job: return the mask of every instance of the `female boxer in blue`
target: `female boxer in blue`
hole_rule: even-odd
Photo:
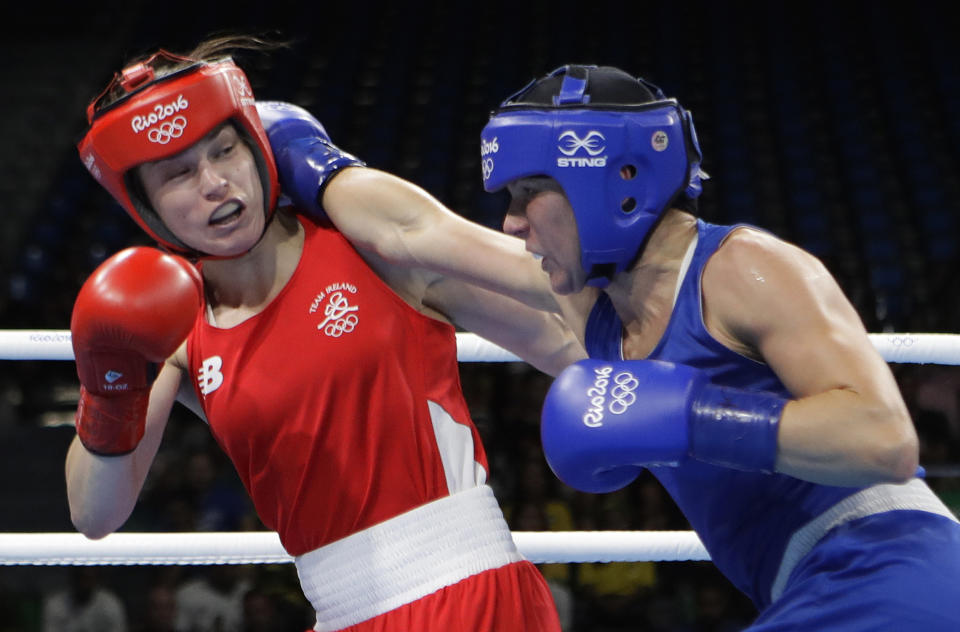
[[[626,486],[647,466],[672,495],[726,577],[752,599],[761,613],[749,630],[903,630],[960,630],[960,523],[919,477],[917,435],[891,372],[871,344],[861,320],[828,271],[811,255],[755,227],[711,225],[694,216],[705,173],[691,115],[652,84],[614,68],[567,66],[529,84],[495,110],[482,134],[481,155],[486,190],[509,189],[512,199],[503,230],[524,240],[549,276],[558,312],[580,337],[591,357],[566,369],[556,380],[544,404],[542,434],[545,456],[559,478],[579,490],[602,493]],[[333,181],[325,194],[279,159],[281,178],[299,180],[303,205],[333,202],[347,180]],[[292,139],[309,129],[270,138],[275,152],[335,154],[335,148],[305,145]],[[511,280],[488,270],[488,287],[509,293]],[[540,308],[550,299],[526,297]]]
[[[811,254],[751,226],[715,226],[694,217],[702,186],[701,154],[690,114],[651,84],[614,68],[563,67],[510,97],[492,116],[483,133],[485,186],[490,192],[507,186],[513,197],[503,230],[525,239],[527,249],[541,257],[567,322],[582,337],[591,359],[571,366],[557,378],[544,403],[542,437],[546,457],[560,479],[583,491],[604,492],[623,487],[647,466],[671,494],[705,544],[715,564],[761,611],[750,630],[960,630],[960,523],[916,474],[919,443],[891,371],[872,346],[860,318],[828,271]]]

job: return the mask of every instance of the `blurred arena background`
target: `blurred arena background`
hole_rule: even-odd
[[[944,3],[921,1],[888,5],[863,0],[786,2],[442,1],[163,3],[132,0],[65,7],[24,7],[22,16],[6,20],[0,45],[0,329],[67,329],[74,296],[87,275],[112,252],[144,240],[136,227],[81,166],[73,146],[85,127],[84,108],[126,60],[162,45],[180,53],[212,33],[254,33],[289,40],[288,50],[240,57],[260,98],[293,101],[309,109],[324,123],[336,143],[371,164],[419,183],[457,212],[488,226],[499,226],[506,199],[482,192],[477,138],[491,108],[530,79],[567,62],[615,65],[656,82],[694,113],[709,180],[700,209],[708,221],[756,223],[818,255],[836,276],[871,332],[957,332],[960,327],[960,202],[960,58],[956,50],[957,19]],[[493,482],[515,530],[576,529],[686,529],[686,524],[655,482],[645,478],[624,492],[593,498],[563,489],[544,466],[537,441],[538,406],[550,380],[523,365],[462,365],[463,386],[490,456]],[[0,531],[70,531],[62,473],[78,388],[73,363],[0,361]],[[184,601],[206,589],[229,608],[274,609],[276,627],[257,627],[252,613],[238,629],[303,630],[303,605],[290,566],[251,569],[105,568],[82,578],[68,568],[0,568],[0,632],[40,630],[44,600],[73,582],[92,581],[118,595],[131,629],[150,630],[152,600],[164,590]],[[570,600],[567,630],[738,630],[753,612],[706,563],[627,565],[552,565],[545,569],[561,600]],[[245,530],[258,528],[234,476],[201,423],[178,409],[129,531]],[[954,367],[894,366],[923,441],[922,461],[932,472],[930,483],[956,511],[960,508],[960,373]]]

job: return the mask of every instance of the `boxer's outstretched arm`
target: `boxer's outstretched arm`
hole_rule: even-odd
[[[526,252],[522,241],[464,219],[447,208],[420,187],[382,171],[366,168],[362,161],[334,145],[322,124],[302,107],[282,102],[258,102],[258,110],[270,140],[283,192],[300,209],[315,216],[326,215],[353,245],[395,265],[415,267],[459,279],[514,298],[538,309],[560,311],[540,265]]]
[[[572,363],[586,358],[586,353],[580,341],[564,320],[557,314],[534,309],[513,299],[452,277],[439,276],[426,287],[422,301],[426,305],[444,314],[457,325],[509,350],[533,366],[554,377]]]
[[[511,297],[537,309],[556,312],[560,309],[549,285],[549,280],[537,261],[525,249],[523,241],[467,220],[447,208],[420,187],[388,173],[369,168],[346,170],[328,184],[323,197],[323,204],[331,220],[357,247],[374,251],[380,257],[397,265],[420,267],[465,281]]]

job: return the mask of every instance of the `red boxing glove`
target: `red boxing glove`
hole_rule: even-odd
[[[103,262],[83,285],[76,299],[71,320],[72,341],[81,388],[81,396],[76,415],[76,428],[81,442],[89,451],[103,455],[118,455],[131,452],[143,437],[150,387],[155,377],[155,365],[163,362],[177,350],[192,328],[201,305],[202,285],[199,273],[189,262],[177,256],[166,254],[154,248],[137,247],[123,250]]]

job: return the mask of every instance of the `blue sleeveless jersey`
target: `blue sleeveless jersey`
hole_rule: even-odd
[[[703,542],[717,568],[761,609],[770,604],[770,588],[779,567],[787,541],[792,533],[839,501],[861,489],[819,485],[784,475],[746,472],[715,466],[691,459],[676,467],[650,467],[651,471],[669,492]],[[707,332],[703,320],[700,289],[702,272],[707,261],[735,226],[717,226],[698,220],[698,241],[664,336],[648,358],[686,364],[704,370],[715,384],[749,390],[773,392],[789,399],[791,395],[768,366],[734,352],[720,344]],[[590,357],[609,360],[621,360],[622,323],[607,295],[602,293],[587,320],[586,345]]]

